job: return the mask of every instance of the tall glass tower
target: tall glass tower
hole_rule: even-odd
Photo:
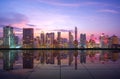
[[[6,25],[3,29],[3,37],[4,45],[3,43],[4,47],[11,48],[15,48],[15,41],[14,36],[15,38],[13,31],[13,27],[7,26]]]

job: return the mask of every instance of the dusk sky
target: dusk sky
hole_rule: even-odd
[[[55,32],[60,31],[66,34],[61,35],[64,37],[67,35],[68,38],[68,32],[69,30],[73,30],[74,32],[74,27],[77,26],[78,30],[78,34],[82,33],[86,33],[88,35],[93,34],[93,33],[97,35],[98,34],[104,33],[110,35],[116,34],[116,35],[120,36],[120,0],[0,0],[0,35],[2,35],[2,31],[4,26],[6,25],[10,25],[14,27],[15,29],[15,33],[17,34],[21,34],[22,30],[20,29],[29,27],[35,29],[35,35],[39,35],[42,31],[47,32]]]

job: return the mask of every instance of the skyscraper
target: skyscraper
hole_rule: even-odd
[[[119,43],[119,38],[115,35],[114,34],[111,38],[112,47],[111,45],[112,48],[117,48]]]
[[[86,34],[80,34],[80,46],[85,48],[86,46]]]
[[[75,27],[75,37],[74,44],[76,48],[78,46],[77,35],[77,27]]]
[[[69,30],[69,48],[73,48],[74,47],[73,44],[73,36]]]
[[[19,43],[19,37],[17,36],[13,37],[15,38],[15,44],[18,45]]]
[[[75,27],[75,40],[77,40],[77,27]]]
[[[57,40],[60,45],[61,39],[61,32],[56,33],[59,34],[57,36]]]
[[[51,36],[51,43],[53,47],[55,36],[55,35],[52,31]]]
[[[26,47],[33,48],[33,44],[34,36],[33,28],[23,28],[23,45]]]
[[[40,36],[41,43],[40,41],[41,46],[44,46],[45,44],[45,36],[43,31]]]
[[[48,47],[53,47],[54,39],[54,33],[46,33],[46,43]]]
[[[4,44],[3,42],[4,47],[13,48],[15,48],[15,42],[13,30],[13,27],[7,26],[3,28],[3,40]]]
[[[100,47],[103,48],[105,47],[104,41],[105,37],[105,34],[103,32],[102,34],[99,38],[100,42]]]

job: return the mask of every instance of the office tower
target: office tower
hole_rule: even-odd
[[[54,43],[55,35],[52,31],[51,36],[51,42],[53,48]]]
[[[3,42],[4,47],[11,48],[15,48],[15,42],[13,30],[13,27],[8,26],[4,26],[6,27],[3,27],[3,40],[4,44]]]
[[[61,38],[61,47],[65,48],[69,46],[67,46],[68,41],[67,38]]]
[[[112,47],[111,45],[112,48],[117,48],[119,43],[119,38],[115,35],[114,34],[111,38]]]
[[[84,47],[85,49],[86,45],[86,34],[80,34],[80,47]]]
[[[38,37],[36,38],[34,38],[34,48],[39,48],[40,46],[39,40],[40,41]]]
[[[69,30],[69,42],[72,43],[73,43],[73,36],[71,32]]]
[[[60,44],[61,40],[61,32],[56,33],[58,34],[57,37],[58,44]]]
[[[102,34],[99,38],[100,42],[100,47],[103,48],[104,48],[105,44],[104,45],[105,34],[103,32]]]
[[[75,37],[74,44],[76,48],[78,46],[77,35],[77,27],[75,27]]]
[[[18,45],[19,43],[19,37],[17,36],[15,36],[15,44]]]
[[[60,48],[61,40],[61,32],[57,32],[57,40],[56,44],[58,45],[54,45],[58,48]]]
[[[46,41],[47,47],[53,47],[54,39],[54,33],[46,33]]]
[[[70,31],[69,32],[69,43],[71,43],[71,37],[72,35]]]
[[[33,32],[33,28],[23,28],[23,44],[24,48],[33,48],[34,45],[32,44],[34,44],[33,39],[34,39]],[[23,68],[33,68],[33,51],[31,50],[24,50],[23,53]]]
[[[41,43],[40,41],[42,47],[43,46],[45,45],[45,36],[43,31],[40,36]]]
[[[33,43],[34,38],[33,34],[34,36],[33,28],[23,28],[23,44],[25,47],[26,48],[33,48]]]
[[[50,47],[50,34],[48,33],[46,33],[46,46],[49,47]]]
[[[75,40],[77,40],[77,27],[75,27]]]
[[[74,47],[73,44],[73,36],[69,30],[69,48],[73,48]]]

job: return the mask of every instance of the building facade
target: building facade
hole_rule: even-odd
[[[33,42],[34,38],[34,35],[33,28],[23,28],[23,46],[26,48],[33,48],[34,45],[33,44],[34,40]]]
[[[13,27],[9,26],[5,26],[4,28],[3,26],[3,43],[4,47],[11,48],[15,48],[15,37],[14,36]]]

